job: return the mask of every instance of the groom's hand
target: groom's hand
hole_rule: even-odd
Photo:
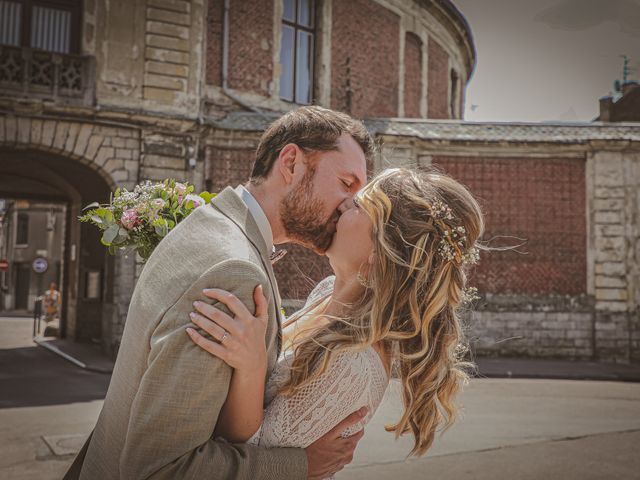
[[[308,477],[310,480],[323,479],[331,476],[342,469],[353,460],[353,454],[357,444],[364,434],[364,428],[353,435],[348,437],[342,437],[341,434],[348,428],[360,422],[367,415],[367,407],[362,407],[361,409],[351,414],[322,437],[305,449],[308,461]]]

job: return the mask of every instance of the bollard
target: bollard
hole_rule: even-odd
[[[34,304],[33,331],[33,338],[40,334],[40,324],[42,313],[42,297],[37,297]]]

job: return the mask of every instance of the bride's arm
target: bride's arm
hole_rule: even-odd
[[[191,321],[211,335],[217,342],[209,340],[190,327],[187,331],[194,343],[233,367],[233,371],[228,394],[219,416],[214,432],[233,443],[246,442],[259,428],[263,419],[263,403],[267,365],[267,356],[265,342],[265,335],[267,323],[267,302],[262,293],[262,287],[258,286],[253,293],[257,311],[254,317],[237,298],[222,290],[214,289],[206,290],[205,295],[225,304],[236,317],[232,318],[209,304],[197,302],[194,306],[197,311],[191,314]]]

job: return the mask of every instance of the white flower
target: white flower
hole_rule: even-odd
[[[205,203],[204,199],[198,195],[193,194],[189,194],[185,196],[185,201],[192,201],[194,205],[195,208],[198,208],[204,205]]]

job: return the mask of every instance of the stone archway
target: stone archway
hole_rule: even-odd
[[[62,120],[46,120],[24,116],[9,116],[0,117],[0,147],[22,150],[26,149],[55,154],[83,164],[98,173],[112,189],[119,186],[132,187],[138,179],[140,151],[140,133],[139,129],[78,121]]]
[[[109,193],[118,187],[131,188],[138,181],[140,132],[135,129],[59,120],[44,120],[21,117],[0,117],[0,195],[22,198],[43,199],[65,203],[67,213],[64,264],[64,280],[65,296],[61,334],[79,341],[100,338],[106,351],[114,350],[113,339],[126,314],[126,310],[135,280],[135,258],[109,257],[99,242],[99,234],[92,226],[79,224],[77,218],[84,206],[94,201],[103,202],[109,200]],[[87,281],[100,277],[100,299],[87,297]]]

